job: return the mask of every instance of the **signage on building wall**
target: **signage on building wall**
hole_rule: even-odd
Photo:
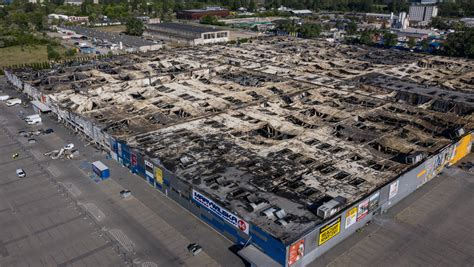
[[[137,158],[136,154],[131,154],[131,164],[132,166],[136,166],[137,164]]]
[[[354,207],[346,212],[346,216],[345,229],[349,228],[351,226],[355,223],[356,223],[357,219],[357,212],[358,208],[356,207]]]
[[[144,160],[145,168],[145,172],[147,176],[152,177],[153,177],[153,171],[154,167],[152,163],[146,160]]]
[[[319,240],[319,245],[321,245],[328,241],[340,233],[341,218],[339,216],[339,218],[335,220],[327,225],[320,229]]]
[[[367,200],[369,199],[365,200],[358,205],[358,212],[357,221],[361,220],[362,219],[368,214],[369,200]]]
[[[288,265],[292,265],[301,259],[304,255],[304,239],[300,240],[291,246],[289,250],[288,261]]]
[[[225,209],[221,207],[213,201],[202,194],[198,192],[193,189],[193,194],[192,196],[193,200],[200,204],[206,208],[225,221],[231,224],[238,229],[247,234],[249,234],[249,224],[235,215],[231,213]]]
[[[450,165],[451,165],[455,163],[467,155],[471,150],[471,144],[472,136],[473,135],[469,134],[465,136],[455,145],[455,148],[452,157],[450,160]]]
[[[155,181],[161,185],[163,184],[163,174],[161,168],[157,167],[155,169]]]
[[[399,180],[397,180],[397,181],[391,184],[389,190],[389,199],[390,199],[396,196],[398,192]]]
[[[369,198],[369,211],[372,211],[376,209],[379,205],[379,200],[380,192],[378,192],[376,193]]]

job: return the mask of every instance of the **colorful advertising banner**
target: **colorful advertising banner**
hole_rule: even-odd
[[[146,160],[144,160],[145,168],[145,172],[147,176],[152,177],[153,177],[153,171],[154,167],[152,163]]]
[[[360,203],[358,207],[358,212],[357,221],[361,220],[362,219],[368,214],[369,200],[367,199]]]
[[[155,181],[161,185],[163,184],[163,177],[162,170],[158,167],[156,167],[155,170]]]
[[[345,229],[349,228],[351,226],[355,223],[356,223],[357,219],[357,212],[358,208],[356,207],[354,207],[346,212],[346,216]]]
[[[379,205],[379,200],[380,192],[378,192],[376,193],[369,198],[369,211],[372,211],[376,209]]]
[[[301,259],[304,255],[304,239],[302,240],[300,240],[291,246],[289,250],[288,263],[288,265],[292,265]]]
[[[338,235],[340,231],[341,220],[340,216],[339,218],[335,220],[327,225],[320,229],[319,240],[319,245],[321,245],[333,238],[334,236]]]
[[[212,212],[217,216],[235,227],[243,232],[248,235],[249,233],[249,224],[220,206],[213,201],[202,194],[198,192],[193,189],[193,193],[192,197],[194,201],[206,208]]]
[[[131,154],[131,165],[133,166],[137,166],[137,162],[138,163],[136,154]]]
[[[456,146],[451,160],[450,161],[450,165],[454,164],[461,159],[467,155],[471,150],[471,142],[472,136],[470,133],[462,138]]]
[[[399,180],[397,180],[397,181],[391,184],[389,190],[389,199],[390,199],[396,196],[398,192]]]

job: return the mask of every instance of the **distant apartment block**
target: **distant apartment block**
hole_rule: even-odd
[[[414,22],[414,23],[422,26],[427,25],[431,22],[432,18],[436,17],[438,14],[438,10],[437,6],[433,5],[415,4],[411,5],[409,11],[409,15],[410,21]]]

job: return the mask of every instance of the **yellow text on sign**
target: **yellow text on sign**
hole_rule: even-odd
[[[338,234],[339,234],[340,230],[341,219],[339,217],[337,220],[329,224],[322,228],[321,227],[319,238],[319,245],[321,245],[329,240]]]

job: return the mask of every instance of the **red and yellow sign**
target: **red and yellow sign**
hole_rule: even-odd
[[[340,233],[341,218],[339,217],[338,219],[332,222],[320,229],[319,240],[319,245],[321,245],[328,241]]]
[[[289,250],[288,263],[288,265],[292,265],[302,258],[304,255],[304,239],[302,240],[300,240],[291,246]]]

